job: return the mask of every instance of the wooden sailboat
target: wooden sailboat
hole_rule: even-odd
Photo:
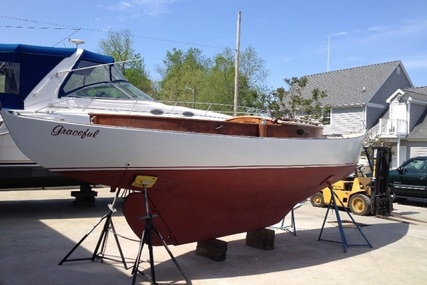
[[[321,126],[298,122],[285,122],[253,117],[239,118],[222,121],[150,117],[129,115],[91,114],[91,123],[77,123],[62,121],[53,114],[22,114],[18,111],[2,110],[2,115],[16,143],[28,157],[54,172],[93,183],[134,190],[126,199],[123,205],[124,214],[133,231],[140,237],[144,227],[145,203],[140,177],[154,177],[157,181],[148,191],[150,209],[156,216],[153,222],[168,244],[180,244],[209,239],[265,227],[278,222],[298,203],[324,187],[323,182],[327,179],[331,183],[344,178],[356,168],[364,138],[363,134],[339,138],[321,137]]]

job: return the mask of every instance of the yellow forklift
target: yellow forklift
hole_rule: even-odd
[[[337,206],[347,208],[355,215],[389,215],[392,210],[392,204],[393,200],[390,193],[388,185],[388,176],[391,159],[391,149],[388,147],[366,147],[364,148],[372,175],[363,174],[360,168],[356,169],[354,176],[350,177],[345,180],[340,180],[332,185],[333,191],[338,199],[336,199]],[[331,192],[328,187],[323,189],[309,198],[311,203],[314,207],[323,207],[331,205]]]

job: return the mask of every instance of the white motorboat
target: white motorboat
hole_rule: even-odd
[[[230,117],[219,113],[167,105],[158,102],[129,83],[114,65],[114,58],[75,48],[57,48],[15,44],[0,44],[0,101],[3,108],[19,109],[32,112],[56,114],[66,121],[88,123],[89,119],[88,113],[136,114],[158,116],[212,119],[219,120]],[[40,187],[73,184],[80,184],[81,182],[53,174],[32,161],[17,148],[0,116],[0,188],[29,187]]]

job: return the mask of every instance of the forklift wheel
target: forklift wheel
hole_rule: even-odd
[[[371,200],[368,196],[361,194],[354,194],[350,199],[349,207],[352,213],[356,215],[363,215],[361,216],[369,215],[371,212],[372,204]]]
[[[320,192],[318,192],[310,197],[310,201],[312,205],[312,206],[317,207],[323,207],[325,206],[323,194]]]

